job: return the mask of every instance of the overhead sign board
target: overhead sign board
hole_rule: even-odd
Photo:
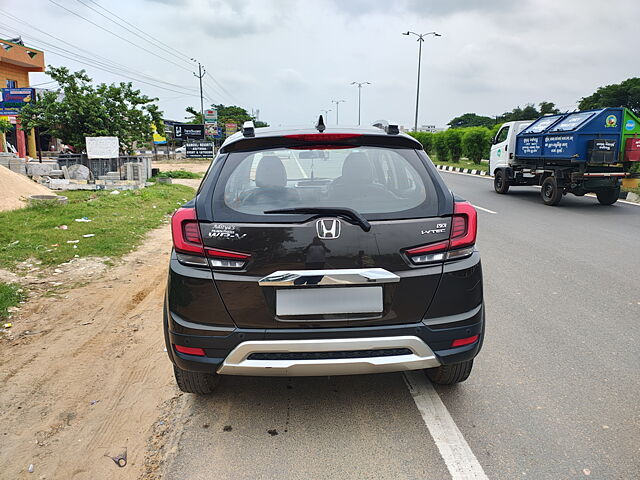
[[[204,125],[200,124],[174,124],[174,139],[204,139],[205,134],[204,129]]]
[[[30,88],[2,88],[0,95],[0,115],[18,115],[23,107],[34,100],[34,89]]]
[[[213,142],[200,141],[196,142],[189,141],[185,143],[186,150],[185,154],[186,158],[214,158],[214,149]]]
[[[218,114],[217,109],[210,109],[204,111],[204,115],[205,123],[217,123],[218,119]]]
[[[87,155],[89,159],[100,158],[119,158],[119,141],[118,137],[112,137],[104,136],[102,137],[85,137]]]

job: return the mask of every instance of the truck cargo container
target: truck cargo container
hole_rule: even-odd
[[[633,164],[640,161],[640,120],[627,108],[604,108],[600,109],[544,116],[534,121],[507,122],[501,127],[493,141],[490,159],[490,171],[494,176],[494,188],[497,193],[504,194],[513,186],[540,185],[542,198],[546,205],[557,205],[565,194],[570,193],[580,196],[594,192],[601,204],[610,205],[617,201],[620,191],[620,179],[631,175],[630,171]]]

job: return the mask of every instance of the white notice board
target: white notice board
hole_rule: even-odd
[[[87,155],[89,159],[98,158],[119,158],[119,141],[118,137],[109,137],[105,136],[103,137],[85,137]]]

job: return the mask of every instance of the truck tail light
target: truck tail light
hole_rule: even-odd
[[[214,268],[233,269],[242,269],[251,257],[250,254],[219,249],[204,246],[201,235],[199,225],[194,208],[181,208],[176,211],[172,217],[172,236],[174,248],[176,252],[178,260],[183,264],[203,267],[210,266]]]
[[[469,256],[473,253],[477,234],[477,213],[474,207],[468,202],[456,202],[454,205],[454,213],[451,221],[450,238],[446,240],[405,250],[405,252],[413,264],[424,264],[433,263],[464,258]]]

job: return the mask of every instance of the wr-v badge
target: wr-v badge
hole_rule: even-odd
[[[317,234],[319,238],[324,239],[334,239],[339,237],[341,232],[341,222],[337,219],[319,219],[316,223]]]

